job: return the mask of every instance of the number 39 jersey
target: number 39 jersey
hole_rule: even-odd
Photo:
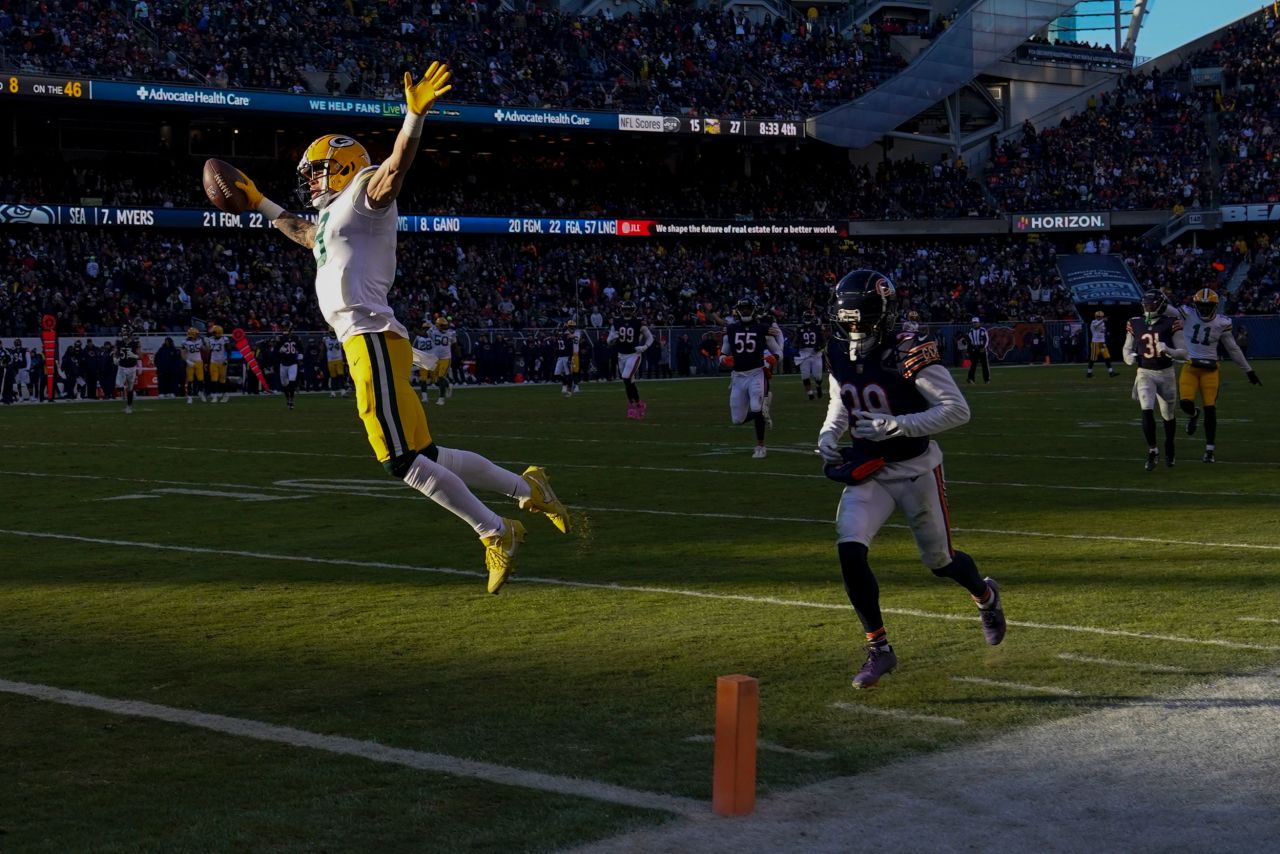
[[[1163,370],[1172,367],[1172,358],[1159,353],[1158,343],[1162,342],[1169,348],[1175,348],[1175,335],[1183,330],[1182,320],[1165,315],[1149,322],[1142,316],[1133,317],[1126,324],[1126,335],[1132,339],[1138,367],[1150,370]]]
[[[827,353],[830,368],[833,400],[838,397],[848,409],[859,409],[867,412],[900,415],[927,411],[931,405],[915,386],[915,379],[919,372],[930,365],[942,363],[935,341],[921,342],[909,335],[899,341],[886,342],[864,359],[850,360],[848,343],[833,338],[828,342]],[[929,451],[930,436],[894,438],[879,442],[856,438],[853,445],[871,456],[883,456],[887,462],[897,462],[914,458]]]

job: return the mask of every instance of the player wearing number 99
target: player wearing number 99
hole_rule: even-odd
[[[1158,402],[1164,426],[1166,466],[1173,467],[1175,463],[1175,450],[1177,386],[1169,350],[1186,352],[1182,320],[1167,313],[1168,301],[1160,290],[1152,289],[1145,292],[1142,299],[1143,315],[1131,318],[1126,325],[1126,338],[1123,349],[1125,364],[1138,366],[1133,393],[1142,411],[1142,429],[1149,448],[1144,469],[1152,472],[1159,461],[1154,411]]]
[[[894,335],[897,307],[896,287],[885,275],[869,270],[858,270],[845,275],[835,286],[828,311],[832,338],[828,344],[830,403],[817,445],[829,476],[845,484],[836,517],[837,548],[845,589],[866,633],[868,657],[852,681],[855,688],[870,688],[896,667],[897,659],[888,639],[880,608],[878,584],[868,561],[868,546],[896,508],[902,511],[911,527],[922,562],[938,577],[949,578],[966,589],[978,606],[987,643],[1000,644],[1007,628],[997,583],[991,578],[982,578],[972,557],[952,546],[940,448],[930,435],[966,424],[971,416],[967,403],[942,361],[935,341],[919,342],[912,334]]]
[[[317,265],[316,290],[321,311],[343,345],[355,389],[358,412],[374,452],[387,471],[467,522],[485,544],[489,592],[497,593],[514,567],[514,556],[526,533],[521,522],[500,517],[471,493],[471,487],[501,493],[517,500],[523,509],[545,513],[560,531],[568,531],[569,513],[552,491],[545,471],[532,466],[520,476],[499,467],[478,454],[436,445],[429,434],[426,415],[409,382],[414,358],[407,331],[389,308],[389,292],[396,276],[397,196],[418,149],[427,113],[436,99],[450,90],[447,66],[434,62],[418,82],[405,74],[406,115],[388,159],[375,169],[363,147],[349,136],[322,136],[308,147],[297,169],[313,206],[321,212],[316,223],[294,216],[263,196],[248,178],[236,184],[248,195],[250,205],[263,213],[289,238],[312,249]]]
[[[643,354],[653,342],[653,334],[641,318],[635,318],[636,304],[628,300],[619,304],[621,318],[614,321],[608,334],[606,343],[616,347],[618,358],[619,371],[628,400],[627,418],[632,419],[644,419],[647,405],[640,397],[635,381]]]

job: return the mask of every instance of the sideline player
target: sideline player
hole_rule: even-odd
[[[1003,640],[1007,626],[998,585],[992,577],[982,578],[972,557],[952,547],[941,451],[931,435],[966,424],[971,416],[967,403],[942,361],[935,341],[919,343],[911,336],[896,337],[893,332],[897,311],[896,287],[885,275],[869,270],[855,270],[836,283],[829,310],[831,340],[827,348],[830,371],[830,401],[817,446],[829,476],[845,485],[837,510],[837,547],[846,592],[865,630],[869,656],[852,681],[854,688],[870,688],[897,666],[897,656],[889,643],[880,607],[878,583],[868,561],[868,546],[896,507],[909,521],[922,562],[938,577],[949,578],[965,588],[977,605],[987,643],[995,646]],[[852,444],[841,447],[844,439],[851,432]]]
[[[332,134],[315,140],[305,151],[297,169],[312,206],[321,212],[315,223],[289,213],[261,193],[249,178],[236,184],[247,194],[251,206],[266,215],[283,235],[312,250],[317,264],[316,287],[320,309],[344,346],[356,392],[357,408],[375,455],[389,473],[464,520],[479,537],[485,549],[489,593],[498,593],[514,567],[514,557],[526,534],[522,523],[498,516],[470,491],[473,486],[516,498],[523,509],[544,513],[561,532],[568,532],[569,512],[554,494],[544,469],[532,466],[519,476],[472,452],[442,447],[432,441],[423,407],[415,400],[410,378],[413,355],[408,333],[388,305],[396,270],[397,218],[396,198],[417,152],[427,112],[435,100],[450,90],[447,66],[433,62],[420,81],[405,73],[406,113],[389,158],[374,168],[364,147],[350,137]]]
[[[207,350],[207,345],[196,327],[190,327],[183,342],[182,350],[186,365],[186,376],[187,404],[193,404],[193,394],[202,398],[205,402],[209,402],[205,384],[205,374],[204,355]]]
[[[423,320],[419,333],[413,337],[411,344],[412,349],[422,355],[416,355],[414,372],[421,394],[420,399],[423,404],[429,402],[428,390],[434,369],[434,358],[431,353],[433,347],[432,336],[434,329],[432,320]]]
[[[1188,361],[1180,370],[1178,386],[1181,410],[1189,416],[1186,428],[1188,437],[1195,434],[1199,418],[1203,411],[1206,444],[1202,462],[1215,463],[1216,435],[1216,405],[1220,382],[1219,344],[1245,373],[1251,385],[1262,385],[1260,380],[1235,341],[1231,320],[1219,314],[1220,297],[1213,289],[1206,287],[1194,293],[1192,309],[1175,307],[1185,326],[1190,326],[1191,334],[1186,340],[1187,350],[1167,350],[1167,355]],[[1194,404],[1198,391],[1203,409],[1199,411]]]
[[[562,386],[562,396],[566,398],[579,391],[577,366],[580,358],[581,333],[577,328],[576,320],[571,319],[565,322],[564,330],[555,338],[556,361],[554,367],[554,376],[560,379]]]
[[[327,366],[327,372],[331,398],[336,397],[338,388],[340,388],[342,397],[346,397],[348,392],[342,344],[333,332],[329,330],[324,338]]]
[[[297,384],[299,362],[302,358],[302,348],[300,343],[293,333],[291,325],[286,324],[283,335],[276,348],[277,373],[282,391],[284,392],[288,410],[294,409]]]
[[[1165,295],[1160,290],[1152,289],[1145,292],[1142,299],[1143,314],[1127,321],[1123,357],[1126,364],[1137,366],[1133,395],[1141,406],[1143,435],[1149,445],[1145,469],[1150,472],[1155,469],[1159,460],[1154,410],[1158,402],[1164,427],[1166,467],[1175,466],[1176,400],[1177,389],[1170,352],[1184,352],[1186,347],[1182,320],[1167,313],[1168,304]]]
[[[749,420],[753,422],[756,436],[756,446],[752,456],[757,460],[768,456],[765,444],[766,416],[764,411],[767,389],[766,368],[776,364],[783,345],[775,335],[773,323],[755,320],[757,306],[751,297],[743,297],[737,304],[735,311],[737,322],[727,327],[722,340],[720,361],[723,366],[732,370],[729,402],[731,421],[735,424],[744,424]]]
[[[615,345],[618,356],[619,373],[623,381],[628,401],[627,417],[631,419],[644,419],[647,406],[641,399],[634,379],[638,374],[643,354],[653,342],[653,336],[648,326],[636,316],[636,304],[630,300],[621,302],[619,307],[621,319],[614,319],[605,343]]]
[[[1092,379],[1094,363],[1100,359],[1104,361],[1109,377],[1114,377],[1118,375],[1111,364],[1111,359],[1107,342],[1107,331],[1104,311],[1095,311],[1094,318],[1090,323],[1090,349],[1086,377]]]
[[[116,385],[121,388],[126,404],[125,413],[131,415],[140,359],[139,348],[139,343],[133,334],[131,327],[127,324],[122,327],[121,336],[115,348],[114,356],[117,367]]]
[[[222,327],[214,324],[210,329],[210,335],[208,342],[210,356],[209,375],[210,397],[212,401],[228,402],[227,383],[227,365],[228,353],[232,346],[230,339],[224,336]]]
[[[822,329],[813,310],[806,310],[802,315],[802,322],[797,332],[798,350],[797,362],[807,400],[817,400],[822,398],[822,385],[825,341]]]
[[[437,405],[444,406],[446,398],[452,397],[452,389],[448,376],[456,334],[450,327],[450,320],[442,315],[437,318],[431,334],[432,348],[430,352],[436,362],[430,374],[439,391]]]

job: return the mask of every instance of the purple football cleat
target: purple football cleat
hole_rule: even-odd
[[[979,606],[980,617],[987,643],[992,646],[999,645],[1004,638],[1006,631],[1006,620],[1001,601],[997,582],[992,577],[985,577],[984,581],[992,592],[993,600],[989,606]]]
[[[896,668],[897,662],[896,655],[891,647],[869,644],[867,648],[868,654],[866,661],[860,670],[852,679],[852,686],[859,689],[875,687],[882,676],[891,672]]]

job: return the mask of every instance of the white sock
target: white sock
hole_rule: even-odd
[[[405,482],[442,507],[453,513],[468,523],[481,538],[500,534],[503,530],[502,518],[482,503],[467,487],[466,483],[450,470],[420,454],[410,467],[404,478]]]
[[[514,499],[526,498],[530,496],[530,488],[527,482],[519,475],[498,466],[479,454],[465,450],[446,448],[438,446],[438,463],[460,478],[469,487],[499,493]]]

